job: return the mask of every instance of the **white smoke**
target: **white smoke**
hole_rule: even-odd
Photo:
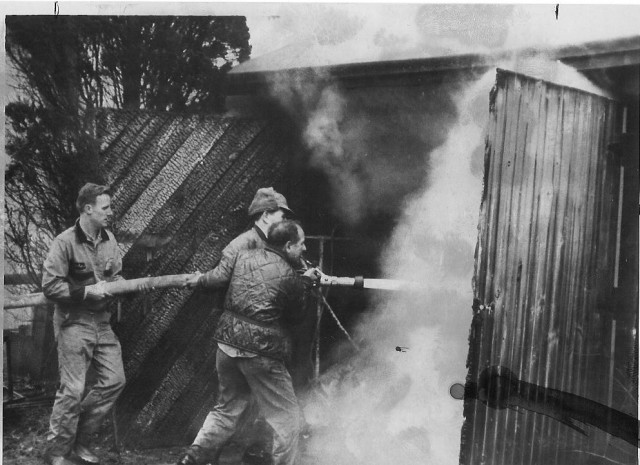
[[[294,77],[290,75],[277,74],[270,80],[270,91],[290,114],[295,124],[298,124],[302,142],[308,151],[308,165],[325,173],[330,184],[331,204],[336,215],[348,224],[356,224],[368,213],[363,206],[365,202],[365,187],[359,174],[362,166],[362,154],[347,150],[347,147],[360,131],[362,125],[358,118],[345,118],[345,101],[336,84],[329,84],[330,78],[321,71],[310,73],[303,73]]]
[[[425,463],[458,464],[463,403],[450,398],[449,391],[451,384],[465,381],[468,334],[471,322],[472,280],[481,199],[486,126],[489,115],[489,94],[496,77],[496,70],[492,69],[482,77],[457,93],[455,101],[458,118],[450,128],[444,143],[428,154],[425,188],[406,201],[401,220],[395,229],[382,258],[384,272],[388,278],[415,281],[424,285],[425,291],[418,293],[388,293],[380,295],[380,302],[363,321],[356,338],[371,343],[348,365],[338,366],[324,375],[322,386],[307,406],[307,420],[321,431],[313,438],[310,451],[321,465],[351,463],[421,465]],[[499,67],[602,95],[602,91],[573,69],[559,63],[536,59],[518,58]],[[330,122],[322,119],[321,127],[334,129]],[[329,140],[340,140],[334,134]]]
[[[306,39],[294,46],[303,48],[288,63],[293,66],[312,66],[354,61],[389,60],[418,56],[441,56],[464,53],[489,53],[528,45],[518,31],[532,27],[526,12],[540,12],[541,6],[485,5],[401,5],[395,11],[391,5],[374,5],[364,13],[362,5],[330,5],[310,4],[303,7],[298,5],[282,6],[275,22],[295,36],[303,36],[302,27],[306,25]],[[299,125],[303,142],[309,152],[309,164],[325,173],[329,183],[333,212],[346,226],[357,226],[372,213],[385,208],[390,212],[397,210],[399,199],[418,185],[409,181],[412,174],[406,167],[399,168],[397,153],[381,154],[379,147],[367,146],[375,138],[363,134],[371,129],[366,116],[353,110],[354,102],[344,98],[340,87],[324,68],[315,68],[313,72],[299,72],[293,80],[290,74],[276,74],[272,82],[272,92],[294,116]],[[547,59],[539,50],[534,54],[514,56],[500,67],[549,81],[599,94],[606,95],[573,68]],[[436,205],[444,214],[441,221],[449,221],[450,205],[456,198],[440,198]],[[412,212],[432,224],[425,215],[440,215],[437,210],[426,212]],[[605,10],[604,17],[620,16],[620,10]],[[541,33],[531,33],[527,40],[536,44]],[[589,16],[586,11],[572,9],[574,16]],[[429,182],[447,182],[445,177],[433,179]],[[558,39],[571,37],[557,32]],[[306,17],[317,18],[311,25]],[[470,186],[459,186],[462,191]],[[469,196],[461,192],[460,197]]]
[[[385,298],[357,331],[372,343],[347,368],[339,367],[325,375],[324,389],[307,407],[307,420],[316,426],[329,425],[330,434],[319,433],[313,437],[312,450],[319,464],[351,463],[421,465],[425,463],[451,464],[458,463],[463,404],[449,397],[449,387],[456,382],[464,381],[468,330],[470,326],[472,294],[471,283],[482,183],[482,159],[490,89],[495,79],[495,69],[461,92],[457,102],[458,120],[451,128],[445,143],[430,154],[430,169],[425,189],[408,201],[402,220],[395,230],[384,257],[385,270],[390,278],[416,280],[425,285],[425,292],[410,294],[384,294]]]
[[[305,414],[314,429],[307,451],[319,465],[366,464],[374,465],[458,464],[463,404],[448,395],[451,384],[465,381],[469,330],[471,321],[472,281],[482,187],[486,125],[489,117],[489,92],[495,81],[495,68],[455,94],[456,117],[443,143],[424,156],[424,163],[411,169],[423,170],[424,186],[404,202],[403,213],[382,256],[384,277],[422,282],[425,292],[379,294],[378,305],[366,314],[354,338],[367,344],[353,360],[335,366],[323,375],[320,385],[307,400]],[[370,15],[351,14],[324,24],[324,30],[314,30],[316,64],[329,64],[339,55],[346,62],[402,58],[421,50],[420,57],[503,50],[509,44],[518,47],[538,39],[541,30],[524,38],[518,30],[521,24],[530,25],[521,6],[416,6],[412,10],[414,21],[395,37],[383,20],[369,21]],[[346,111],[348,103],[336,85],[327,85],[328,76],[316,76],[310,80],[308,75],[299,80],[274,82],[273,89],[289,109],[298,107],[304,143],[310,152],[310,165],[323,170],[331,183],[334,210],[348,224],[358,223],[367,212],[365,205],[371,203],[371,191],[362,183],[362,156],[350,149],[349,142],[362,140],[357,133],[367,122],[352,121]],[[516,57],[498,67],[601,95],[605,94],[575,70],[542,57]],[[442,114],[425,118],[428,124],[446,117]],[[321,19],[333,8],[315,10]],[[396,26],[403,22],[387,11]],[[331,28],[341,32],[332,36]]]
[[[315,106],[309,113],[307,124],[303,133],[304,142],[311,152],[310,165],[321,170],[327,175],[332,187],[334,209],[341,218],[348,219],[348,223],[354,224],[358,222],[366,212],[362,207],[365,201],[363,187],[355,174],[360,160],[356,155],[345,153],[345,137],[343,125],[345,101],[334,85],[322,88],[318,101]]]

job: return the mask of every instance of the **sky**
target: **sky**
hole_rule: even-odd
[[[441,52],[464,52],[498,47],[515,48],[527,46],[572,44],[596,40],[640,34],[640,5],[632,3],[613,6],[602,4],[560,4],[556,20],[554,3],[524,5],[505,3],[490,6],[477,4],[470,5],[423,3],[341,3],[280,2],[260,3],[238,2],[233,3],[173,2],[77,2],[65,0],[58,2],[59,14],[170,14],[193,15],[245,15],[250,29],[252,52],[254,58],[302,41],[311,41],[331,54],[356,59],[377,59],[380,53],[393,54],[398,57],[423,56]],[[5,14],[53,14],[54,2],[0,2],[0,10]]]
[[[554,3],[530,4],[505,3],[492,5],[441,3],[382,3],[240,2],[99,2],[63,1],[59,2],[0,2],[0,14],[53,14],[56,3],[60,14],[171,15],[245,15],[250,32],[251,57],[255,59],[285,48],[279,55],[281,60],[291,54],[290,62],[297,65],[332,64],[440,56],[522,48],[569,45],[619,37],[640,36],[640,4],[561,4],[556,18]],[[11,96],[11,89],[5,85],[3,95]],[[12,78],[5,72],[7,83]],[[4,38],[4,20],[1,25]]]
[[[416,4],[294,4],[290,3],[248,8],[247,18],[252,38],[252,56],[257,57],[279,48],[305,40],[314,41],[335,55],[359,57],[368,59],[413,57],[487,50],[498,47],[505,48],[574,44],[596,40],[640,34],[640,5],[611,6],[607,5],[560,5],[556,20],[554,4],[524,5],[505,4],[497,5]]]

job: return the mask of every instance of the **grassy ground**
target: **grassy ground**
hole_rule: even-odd
[[[48,425],[48,419],[52,407],[33,408],[16,410],[4,410],[3,415],[3,465],[42,465],[44,461],[43,456]],[[94,450],[102,457],[104,465],[175,465],[183,448],[174,448],[137,451],[124,450],[118,453],[113,445],[111,437],[105,437],[103,441],[99,441]]]
[[[51,406],[25,409],[7,410],[3,411],[3,465],[43,465],[47,430]],[[97,455],[101,457],[103,465],[174,465],[184,453],[185,447],[173,447],[153,449],[132,450],[128,449],[117,451],[112,435],[106,426],[102,438],[97,440],[93,448]],[[242,458],[243,447],[236,444],[231,444],[225,448],[220,460],[220,465],[242,465]],[[306,460],[305,463],[312,463]]]
[[[45,462],[43,457],[48,426],[48,420],[52,407],[38,407],[29,409],[13,410],[4,410],[3,415],[3,457],[2,464],[7,465],[41,465]],[[184,451],[184,447],[177,447],[158,449],[136,450],[124,450],[117,452],[111,434],[106,434],[102,440],[98,440],[94,448],[95,452],[102,458],[103,465],[174,465]],[[224,455],[222,463],[230,464],[237,463],[234,451],[230,450]]]

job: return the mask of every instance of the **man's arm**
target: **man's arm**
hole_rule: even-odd
[[[213,269],[201,275],[197,280],[197,287],[206,289],[209,288],[219,288],[227,286],[230,282],[237,257],[239,252],[233,247],[228,246],[223,250],[221,259],[218,265]]]
[[[62,241],[55,239],[52,244],[49,252],[43,266],[42,286],[44,295],[48,298],[54,301],[65,302],[79,302],[84,300],[85,296],[85,286],[71,284],[68,279],[69,263],[67,252]]]

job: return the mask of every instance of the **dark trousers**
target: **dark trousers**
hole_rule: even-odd
[[[293,388],[291,378],[283,362],[260,356],[250,358],[230,357],[218,348],[216,364],[218,373],[219,391],[217,404],[208,415],[189,452],[199,462],[203,462],[221,448],[234,433],[243,414],[249,405],[252,395],[266,421],[274,431],[272,455],[274,465],[296,465],[299,454],[298,445],[301,426],[300,411]]]

